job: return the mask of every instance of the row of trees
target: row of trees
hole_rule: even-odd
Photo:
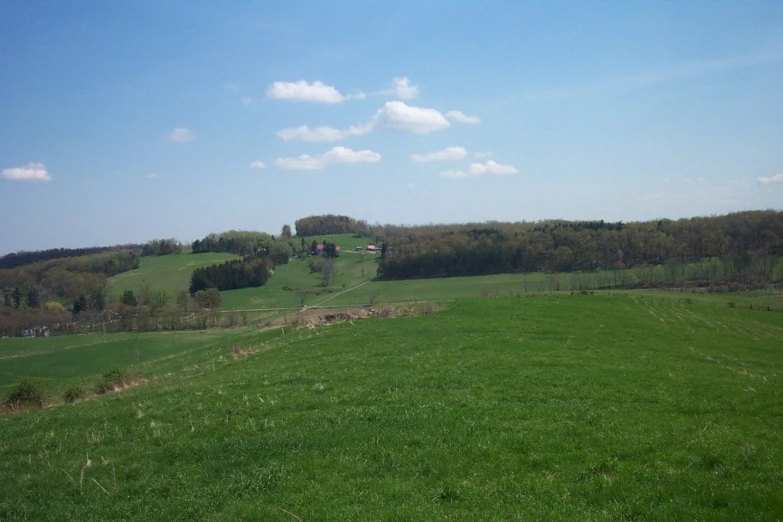
[[[192,254],[213,252],[218,253],[230,253],[242,256],[247,256],[251,255],[256,256],[261,252],[267,250],[274,241],[274,237],[266,233],[249,231],[239,231],[232,230],[218,234],[210,234],[200,240],[197,240],[192,243]]]
[[[180,253],[183,249],[182,243],[172,238],[168,239],[156,239],[148,242],[142,247],[141,256],[160,256]]]
[[[116,247],[101,247],[79,248],[70,249],[62,248],[26,252],[22,251],[14,253],[10,253],[4,256],[0,257],[0,269],[10,269],[39,262],[70,257],[77,257],[90,255],[105,252],[111,250],[120,250],[127,251],[136,249],[137,245],[125,245]]]
[[[264,259],[256,258],[248,258],[244,260],[229,261],[197,269],[192,273],[189,290],[192,296],[199,291],[214,288],[220,291],[262,286],[267,282],[269,275],[269,268]]]
[[[624,269],[632,267],[697,263],[711,259],[731,262],[733,280],[745,281],[752,277],[770,278],[774,258],[783,254],[783,213],[771,211],[753,211],[715,217],[597,225],[593,223],[564,222],[528,223],[488,223],[477,225],[448,225],[417,227],[382,227],[380,235],[388,246],[379,263],[378,276],[386,279],[491,274],[496,273],[542,271],[562,272]]]
[[[299,237],[350,233],[364,235],[370,235],[371,228],[366,221],[354,219],[348,216],[328,214],[328,215],[309,216],[295,221],[296,235]]]

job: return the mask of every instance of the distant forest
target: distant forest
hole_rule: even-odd
[[[373,229],[366,221],[355,219],[347,216],[328,214],[329,215],[310,216],[295,221],[296,237],[303,237],[323,235],[352,233],[359,235],[372,235]]]
[[[267,282],[269,275],[269,268],[263,259],[256,259],[248,258],[244,260],[227,261],[221,264],[217,264],[197,269],[192,274],[189,290],[192,296],[199,291],[215,288],[221,291],[252,287],[258,287],[263,285]]]
[[[44,261],[73,257],[81,257],[111,251],[136,251],[142,248],[138,245],[121,245],[113,247],[99,247],[77,248],[70,249],[64,248],[60,248],[37,251],[10,253],[0,258],[0,269],[11,269],[26,265]]]
[[[543,271],[556,272],[611,270],[660,265],[675,266],[712,260],[730,263],[729,280],[742,282],[753,280],[770,281],[773,277],[773,268],[783,252],[783,212],[767,211],[749,211],[713,217],[626,223],[552,221],[541,223],[495,223],[406,227],[391,226],[373,227],[377,240],[385,242],[386,251],[379,263],[378,276],[383,279],[401,279]]]

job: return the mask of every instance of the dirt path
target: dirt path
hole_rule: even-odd
[[[331,295],[325,299],[313,305],[313,307],[317,307],[330,300],[336,297],[344,294],[348,292],[356,289],[370,282],[371,281],[366,281],[357,285],[337,293]]]

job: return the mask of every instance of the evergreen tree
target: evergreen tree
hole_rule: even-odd
[[[27,291],[26,300],[27,306],[32,308],[36,308],[40,306],[40,302],[38,293],[37,289],[34,285],[29,287]]]
[[[133,291],[127,288],[123,293],[121,297],[120,302],[128,306],[137,306],[137,300],[135,295]]]
[[[12,294],[13,304],[14,308],[18,308],[22,305],[24,298],[23,293],[19,287],[14,287]]]
[[[72,309],[73,315],[78,315],[82,312],[88,310],[88,305],[87,300],[84,294],[80,294],[78,298],[74,302]]]

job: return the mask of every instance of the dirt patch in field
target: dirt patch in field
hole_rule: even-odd
[[[405,317],[423,315],[437,312],[443,309],[443,306],[433,303],[416,304],[399,306],[391,305],[384,305],[372,307],[349,307],[342,309],[312,309],[301,312],[297,315],[299,327],[312,328],[319,325],[324,325],[370,318],[386,318]]]

